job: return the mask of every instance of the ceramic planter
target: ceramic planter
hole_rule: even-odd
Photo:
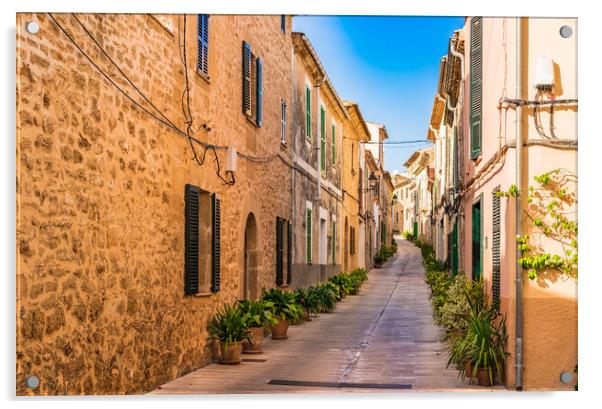
[[[263,327],[249,327],[249,339],[242,342],[243,347],[242,352],[246,354],[259,354],[264,352],[261,348],[261,345],[263,341],[264,331]]]
[[[242,342],[232,342],[230,343],[220,343],[221,357],[219,364],[232,365],[240,364],[241,360]]]
[[[478,368],[477,373],[478,384],[481,386],[492,386],[495,380],[496,374],[495,369],[492,370],[492,375],[493,379],[490,378],[489,374],[489,370],[484,368]]]
[[[287,333],[289,325],[288,321],[284,320],[278,319],[276,324],[271,324],[272,339],[278,340],[279,339],[286,339],[288,338]]]

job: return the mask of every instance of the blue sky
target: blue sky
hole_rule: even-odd
[[[447,53],[448,40],[455,30],[463,26],[464,17],[357,16],[294,16],[292,29],[305,33],[316,50],[332,82],[343,100],[350,100],[358,103],[365,120],[384,124],[388,131],[390,141],[426,140],[426,132],[437,84],[440,58]],[[404,169],[403,164],[416,149],[429,145],[396,148],[385,146],[385,168],[390,171]]]

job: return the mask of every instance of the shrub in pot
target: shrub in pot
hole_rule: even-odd
[[[350,294],[353,288],[352,280],[350,276],[341,273],[330,277],[328,280],[331,284],[332,283],[337,286],[339,291],[339,298],[341,299],[345,297],[346,295]]]
[[[336,304],[338,293],[338,288],[331,283],[323,283],[309,289],[309,293],[316,297],[318,305],[318,312],[327,313],[334,311]]]
[[[221,358],[219,362],[222,364],[239,364],[241,361],[242,341],[248,339],[249,335],[247,321],[244,314],[238,308],[231,306],[226,306],[218,311],[212,320],[209,324],[209,332],[220,342]]]
[[[310,289],[298,288],[293,293],[295,296],[295,300],[297,304],[301,305],[304,311],[304,315],[301,320],[309,321],[311,320],[310,315],[316,315],[319,311],[319,299],[316,293]]]
[[[277,322],[272,312],[273,307],[273,303],[263,300],[252,301],[250,300],[241,300],[239,303],[239,308],[244,315],[249,329],[249,338],[243,341],[243,353],[255,354],[262,353],[261,345],[264,337],[264,328]]]
[[[263,300],[273,303],[272,312],[275,316],[276,322],[271,325],[272,339],[286,339],[289,323],[298,319],[303,316],[303,308],[295,302],[295,294],[275,288],[263,292]]]

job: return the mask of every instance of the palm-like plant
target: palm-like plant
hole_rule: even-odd
[[[276,323],[276,320],[272,311],[274,307],[273,303],[269,301],[263,300],[251,301],[253,300],[239,300],[239,308],[244,315],[249,327],[261,327]]]
[[[248,326],[245,316],[240,309],[232,306],[226,306],[219,310],[216,314],[208,326],[209,332],[224,345],[243,341],[249,337]]]
[[[296,303],[295,296],[293,293],[288,292],[275,288],[263,292],[262,299],[272,303],[272,313],[279,319],[283,321],[295,321],[303,316],[303,309],[300,305]]]
[[[327,313],[333,311],[336,305],[337,298],[339,295],[338,287],[331,283],[325,283],[315,286],[317,287],[310,288],[310,292],[314,294],[319,301],[318,311]]]

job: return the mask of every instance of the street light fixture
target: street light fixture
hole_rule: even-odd
[[[377,186],[378,179],[372,171],[368,179],[370,188],[366,189],[362,189],[362,192],[366,192],[374,190],[376,191],[378,188],[378,184]]]

